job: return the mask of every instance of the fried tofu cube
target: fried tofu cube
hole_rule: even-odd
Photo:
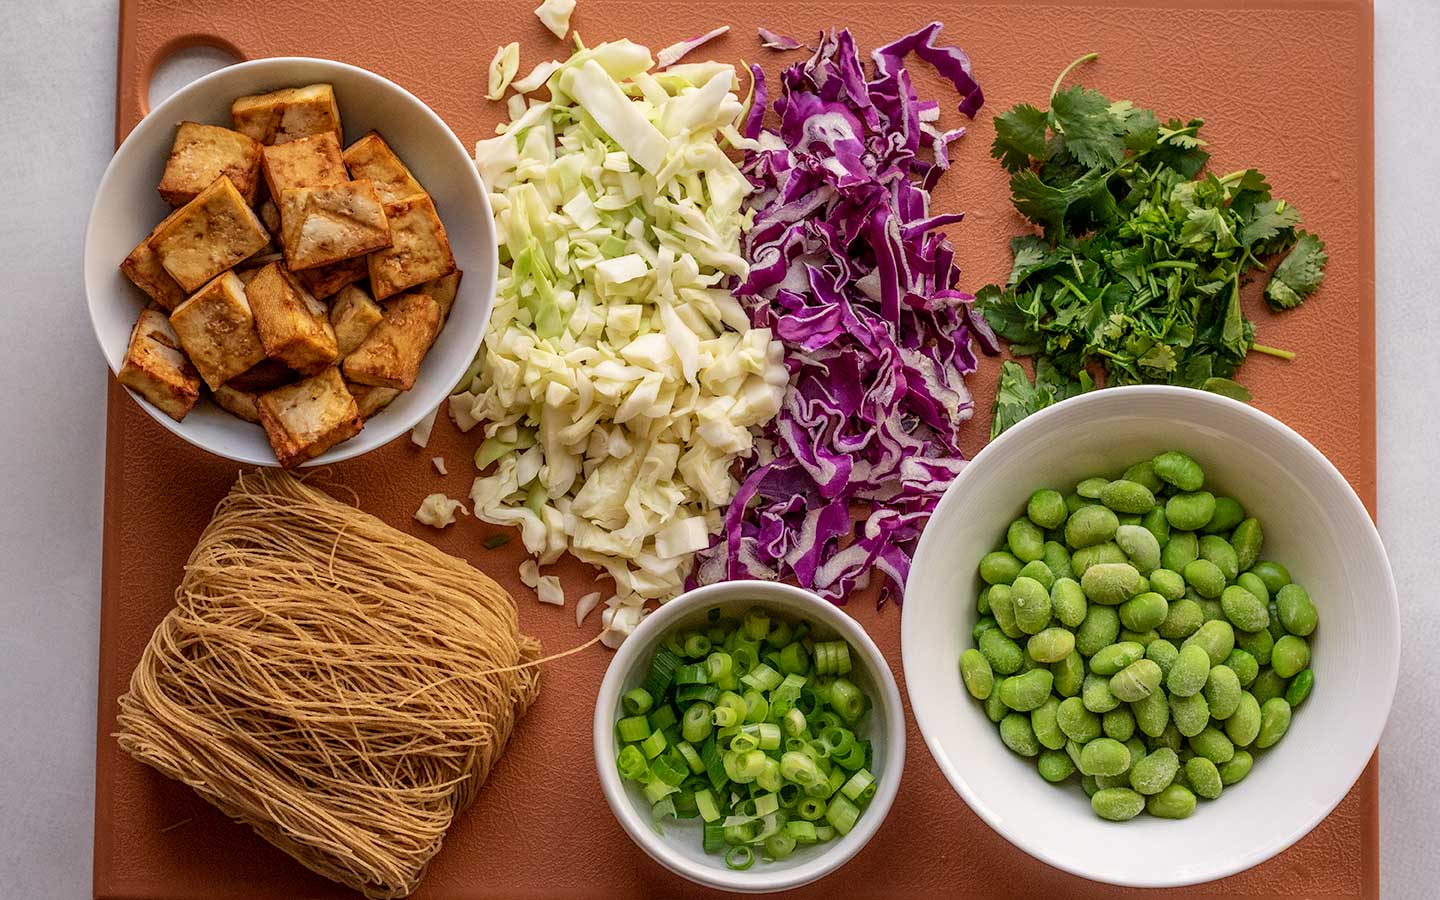
[[[391,236],[386,214],[372,183],[367,180],[358,180],[330,186],[290,189],[283,192],[279,202],[282,223],[281,241],[289,269],[296,271],[332,264],[390,246]]]
[[[389,223],[392,244],[374,253],[368,258],[371,289],[375,299],[382,300],[451,273],[456,268],[447,235],[430,197],[421,193],[387,205],[384,210]]]
[[[255,275],[245,290],[265,354],[303,375],[311,375],[333,365],[339,357],[335,333],[326,316],[326,309],[296,282],[279,262],[268,265]]]
[[[354,398],[361,418],[367,420],[386,407],[403,392],[393,388],[359,385],[347,382],[347,387]]]
[[[257,395],[253,393],[242,391],[227,385],[214,390],[211,395],[215,403],[223,409],[240,418],[253,423],[259,423],[259,415],[256,403]]]
[[[187,293],[197,291],[221,273],[262,250],[269,241],[269,235],[260,220],[228,177],[222,175],[161,225],[148,240],[148,246],[154,251],[165,270]]]
[[[272,197],[280,197],[286,189],[334,185],[349,181],[337,136],[332,132],[325,132],[282,144],[263,147],[263,170],[266,183]]]
[[[281,144],[324,132],[335,132],[338,137],[342,132],[340,114],[332,85],[316,84],[303,87],[282,89],[267,94],[243,96],[233,101],[231,111],[236,130],[266,145]]]
[[[260,395],[257,400],[259,418],[281,465],[288,468],[320,455],[331,447],[359,432],[364,427],[356,404],[337,368],[331,367],[311,377]]]
[[[120,265],[121,272],[157,304],[168,311],[183,303],[188,294],[162,266],[158,255],[150,244],[155,235],[165,228],[181,213],[177,210],[169,215],[143,240],[137,245]]]
[[[226,386],[242,392],[259,394],[300,380],[301,375],[278,360],[267,358],[226,382]]]
[[[343,159],[353,178],[372,180],[383,201],[387,204],[418,194],[425,193],[424,189],[404,164],[377,132],[372,131],[344,150]]]
[[[361,288],[351,285],[341,290],[332,304],[329,314],[341,356],[347,356],[356,349],[379,323],[383,316],[382,308]]]
[[[254,202],[259,182],[262,145],[247,135],[221,127],[185,121],[180,124],[158,188],[159,195],[174,207],[184,206],[222,175],[228,177],[248,205]]]
[[[281,232],[281,219],[279,209],[272,197],[264,200],[258,207],[258,215],[262,223],[274,239],[278,239]]]
[[[329,298],[346,286],[368,277],[368,263],[365,256],[358,256],[347,260],[294,273],[297,278],[314,297],[321,299]]]
[[[345,379],[358,384],[409,390],[414,385],[422,361],[439,332],[441,323],[439,308],[428,294],[413,291],[384,303],[382,319],[359,346],[343,360]]]
[[[242,280],[232,271],[227,270],[171,312],[171,323],[179,338],[180,344],[208,386],[213,390],[263,360],[266,354],[255,327],[255,321]]]
[[[199,399],[200,379],[195,369],[179,349],[179,340],[163,311],[155,307],[148,307],[142,311],[132,332],[123,365],[117,377],[120,383],[136,392],[176,421],[182,421]]]
[[[427,283],[420,289],[424,292],[430,294],[440,308],[442,321],[448,318],[448,314],[454,302],[463,272],[458,270]]]

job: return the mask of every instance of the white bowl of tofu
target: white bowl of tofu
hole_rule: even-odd
[[[238,463],[289,467],[335,463],[391,442],[431,416],[472,366],[489,320],[499,262],[489,198],[467,150],[444,122],[414,95],[379,75],[340,62],[306,58],[273,58],[240,63],[196,80],[153,109],[121,144],[101,180],[86,233],[85,280],[89,313],[102,353],[124,387],[156,421],[190,443]]]

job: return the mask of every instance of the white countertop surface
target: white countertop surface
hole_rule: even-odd
[[[101,513],[106,377],[83,307],[80,261],[89,202],[112,149],[117,10],[111,0],[15,0],[6,4],[7,41],[0,67],[5,126],[0,133],[6,197],[0,215],[4,299],[0,309],[0,421],[8,423],[0,448],[0,722],[0,896],[36,900],[82,898],[90,895]],[[1440,138],[1433,91],[1440,82],[1440,5],[1431,0],[1379,0],[1376,4],[1377,282],[1380,527],[1395,567],[1405,625],[1401,680],[1390,723],[1382,742],[1381,858],[1383,895],[1388,899],[1440,897],[1440,831],[1435,822],[1440,773],[1433,761],[1440,733],[1440,654],[1423,650],[1440,645],[1440,607],[1434,595],[1440,480],[1435,451],[1440,435],[1440,170],[1434,161]]]

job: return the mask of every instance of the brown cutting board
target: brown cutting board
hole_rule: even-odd
[[[759,49],[753,30],[760,24],[805,39],[822,27],[849,26],[867,48],[940,18],[946,39],[968,50],[987,98],[936,197],[937,209],[966,209],[967,220],[949,229],[969,289],[1008,273],[1007,238],[1021,226],[1009,207],[1004,172],[987,157],[994,115],[1018,101],[1043,102],[1058,70],[1088,50],[1103,55],[1078,75],[1114,98],[1134,98],[1166,116],[1205,116],[1216,171],[1256,165],[1325,239],[1332,259],[1322,294],[1294,313],[1277,318],[1249,297],[1261,342],[1298,351],[1292,364],[1255,356],[1242,373],[1259,406],[1294,426],[1332,459],[1372,510],[1375,498],[1372,173],[1372,12],[1365,0],[1206,0],[1194,3],[1094,0],[1065,4],[928,2],[582,0],[572,22],[589,44],[626,35],[655,49],[727,22],[734,30],[696,56],[761,62],[772,73],[800,56]],[[295,863],[173,782],[121,755],[112,738],[117,700],[146,641],[169,607],[186,556],[238,469],[190,447],[150,420],[112,380],[109,401],[98,731],[94,890],[103,898],[280,898],[352,896]],[[308,55],[340,59],[390,77],[432,106],[466,143],[492,134],[503,107],[484,101],[487,66],[497,45],[520,40],[523,69],[565,50],[530,14],[538,0],[433,0],[392,5],[376,0],[252,0],[199,4],[184,0],[123,0],[120,21],[117,140],[143,116],[148,78],[165,54],[188,43],[217,44],[245,57]],[[541,695],[476,804],[460,817],[416,897],[455,900],[475,898],[700,896],[704,892],[651,863],[622,833],[602,799],[590,750],[590,717],[609,651],[597,647],[545,668]],[[995,898],[1126,897],[1141,895],[1076,879],[1027,857],[985,826],[946,784],[912,723],[905,780],[885,828],[843,872],[794,896]],[[596,622],[577,630],[571,610],[540,606],[515,577],[519,547],[485,552],[479,542],[496,530],[467,519],[440,533],[410,519],[421,498],[436,490],[466,496],[476,440],[441,422],[428,451],[401,440],[329,472],[358,493],[363,508],[476,564],[516,592],[523,626],[556,652],[593,635]],[[1266,865],[1215,883],[1172,893],[1194,897],[1378,897],[1378,774],[1373,762],[1347,798],[1312,834]],[[899,671],[899,608],[859,596],[848,605]],[[968,453],[983,446],[998,362],[986,358],[974,380],[978,412],[963,434]],[[921,95],[939,96],[954,123],[953,98],[915,61]],[[594,574],[576,564],[562,572],[571,598],[588,590]],[[440,478],[429,459],[444,455],[452,474]]]

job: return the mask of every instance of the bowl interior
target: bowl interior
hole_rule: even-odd
[[[186,120],[230,126],[229,103],[238,96],[316,82],[334,84],[347,144],[377,129],[431,194],[449,236],[457,266],[464,272],[448,322],[423,363],[416,386],[366,422],[362,432],[306,464],[318,466],[354,456],[393,440],[442,403],[473,360],[488,322],[497,270],[496,246],[488,198],[465,148],[445,124],[418,99],[390,81],[362,69],[332,61],[300,58],[275,58],[237,64],[201,78],[172,95],[137,125],[116,153],[103,178],[91,214],[85,246],[85,277],[90,316],[103,353],[113,372],[121,367],[132,326],[148,299],[119,272],[119,263],[171,209],[155,192],[179,122]],[[249,464],[277,464],[262,428],[229,415],[205,399],[179,424],[131,392],[135,399],[160,423],[189,442],[228,458]]]
[[[1092,879],[1143,887],[1202,882],[1247,868],[1272,856],[1308,832],[1344,797],[1372,755],[1393,695],[1398,665],[1398,616],[1394,584],[1377,534],[1357,497],[1328,461],[1291,430],[1250,407],[1202,392],[1176,388],[1118,388],[1076,398],[1027,419],[986,448],[958,477],[925,530],[906,591],[902,627],[905,673],[914,712],[931,752],[952,784],[982,817],[1016,845],[1051,864]],[[1320,624],[1312,639],[1316,690],[1295,713],[1288,735],[1269,751],[1258,752],[1252,774],[1213,802],[1202,801],[1191,819],[1170,822],[1144,816],[1119,825],[1096,818],[1075,778],[1058,787],[1042,781],[1031,761],[1012,754],[958,676],[957,658],[971,644],[980,557],[1003,539],[1008,522],[1022,514],[1030,491],[1049,486],[1067,493],[1078,479],[1100,473],[1114,478],[1128,465],[1168,449],[1184,450],[1204,466],[1207,489],[1236,497],[1264,526],[1263,558],[1281,561],[1309,591],[1320,612]]]
[[[732,582],[711,585],[671,601],[649,616],[616,654],[602,686],[596,712],[596,753],[602,781],[613,810],[633,839],[652,857],[679,874],[713,886],[742,891],[779,890],[803,884],[842,864],[861,848],[883,820],[898,787],[903,765],[904,718],[893,676],[872,642],[847,614],[809,593],[780,583]],[[820,845],[800,846],[788,860],[755,863],[749,870],[737,872],[726,868],[722,854],[705,854],[701,844],[702,820],[664,821],[663,835],[652,829],[650,806],[638,785],[621,779],[615,769],[618,746],[613,724],[621,714],[619,699],[624,692],[641,685],[650,666],[651,657],[664,638],[674,630],[704,626],[710,609],[720,609],[723,615],[737,618],[756,604],[793,621],[807,620],[818,639],[845,638],[851,645],[852,670],[847,676],[871,698],[873,705],[855,734],[871,740],[878,791],[850,834]]]

